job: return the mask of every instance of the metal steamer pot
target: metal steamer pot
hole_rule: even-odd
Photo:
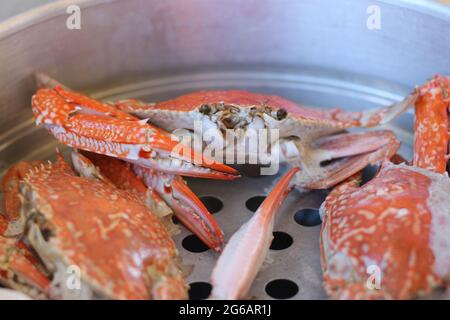
[[[35,89],[34,74],[37,70],[45,72],[71,87],[107,100],[130,97],[151,101],[166,99],[192,90],[218,88],[242,88],[260,92],[275,93],[305,104],[328,108],[339,106],[351,110],[359,110],[387,104],[400,99],[435,73],[450,74],[450,42],[446,41],[450,27],[450,9],[436,2],[388,0],[381,1],[351,0],[282,0],[226,0],[95,0],[91,1],[60,1],[33,10],[0,24],[0,173],[19,160],[39,158],[46,159],[52,156],[57,142],[43,129],[34,127],[29,101]],[[268,261],[259,274],[250,291],[252,297],[264,299],[277,298],[309,299],[326,297],[322,285],[319,256],[320,219],[316,210],[326,196],[325,192],[293,193],[287,199],[276,225],[277,250],[271,250]],[[243,177],[233,182],[221,182],[190,179],[189,183],[196,193],[217,210],[216,217],[227,238],[252,215],[253,209],[276,177]],[[209,289],[210,274],[217,256],[197,243],[186,229],[175,239],[185,264],[195,266],[188,280],[193,298],[201,298]],[[408,158],[412,157],[412,113],[407,113],[388,125],[404,143],[399,153]],[[80,7],[80,29],[69,29],[67,7],[74,4]]]

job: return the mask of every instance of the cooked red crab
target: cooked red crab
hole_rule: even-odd
[[[170,217],[172,209],[180,220],[207,245],[214,250],[219,250],[223,243],[223,235],[215,220],[198,198],[187,186],[179,175],[216,179],[230,180],[240,177],[234,169],[194,152],[189,147],[184,147],[178,152],[179,143],[169,137],[169,133],[148,124],[107,104],[95,100],[74,92],[44,74],[38,74],[37,78],[40,88],[31,101],[37,124],[43,123],[60,142],[72,147],[98,154],[99,156],[90,155],[90,158],[113,183],[123,189],[129,187],[142,196],[146,203],[151,206],[157,215],[167,217],[163,219],[166,226],[173,228]],[[132,168],[119,161],[101,155],[111,156],[133,164]],[[151,188],[150,193],[147,192],[147,187]]]
[[[32,247],[53,278],[49,294],[51,298],[84,298],[143,299],[183,299],[187,297],[187,290],[179,265],[176,247],[169,234],[154,213],[132,193],[118,189],[114,185],[99,178],[78,176],[60,155],[57,163],[42,164],[28,172],[21,183],[21,205],[20,212],[25,222],[24,235],[28,244]],[[80,270],[78,287],[68,287],[68,277],[73,276],[69,268]],[[26,269],[24,278],[32,278]],[[11,265],[7,270],[14,270],[15,266]]]
[[[450,181],[446,169],[448,159],[450,90],[450,78],[437,76],[425,85],[416,89],[419,96],[416,103],[414,157],[413,166],[384,162],[378,174],[370,181],[360,187],[360,174],[335,187],[321,207],[323,221],[321,235],[321,255],[325,289],[333,298],[348,299],[407,299],[428,296],[437,288],[447,286],[450,276]]]
[[[95,100],[75,92],[67,90],[60,86],[51,89],[47,88],[38,90],[32,99],[32,108],[37,125],[43,124],[60,142],[70,147],[115,157],[146,167],[174,174],[205,178],[231,180],[239,176],[235,170],[212,159],[209,159],[187,147],[180,148],[179,142],[171,138],[168,133],[143,121],[139,120],[133,116],[120,111],[110,105]]]
[[[383,158],[385,153],[394,154],[399,144],[390,130],[359,133],[349,133],[339,134],[345,129],[353,127],[370,127],[388,122],[415,102],[416,95],[411,95],[402,102],[384,108],[363,112],[347,112],[340,109],[327,110],[311,109],[277,96],[252,93],[246,91],[231,90],[227,91],[202,91],[188,94],[175,99],[158,103],[148,104],[135,100],[126,100],[116,103],[117,109],[147,120],[153,124],[171,132],[183,128],[193,132],[196,120],[201,124],[203,134],[207,134],[213,140],[215,145],[221,145],[225,148],[233,144],[238,157],[243,158],[251,156],[252,151],[247,147],[249,132],[260,129],[279,129],[279,139],[271,144],[272,159],[278,159],[301,169],[297,174],[295,182],[298,186],[308,188],[328,188],[357,172],[369,164]],[[237,141],[227,139],[227,130],[232,130],[237,137]]]

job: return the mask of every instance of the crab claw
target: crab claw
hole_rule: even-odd
[[[313,189],[326,189],[331,187],[351,176],[364,168],[368,165],[377,163],[391,158],[400,146],[399,142],[391,131],[386,130],[338,134],[330,136],[326,136],[315,140],[306,147],[297,140],[287,141],[281,146],[282,152],[286,158],[286,160],[294,165],[298,165],[301,169],[297,175],[295,181],[296,185],[302,188]],[[291,159],[285,156],[288,152],[295,156]]]
[[[235,299],[244,298],[247,294],[266,256],[273,238],[272,234],[275,216],[284,200],[291,189],[290,182],[298,171],[298,168],[293,168],[280,180],[261,205],[249,221],[242,225],[238,231],[232,236],[218,260],[212,274],[212,280],[213,288],[211,297],[217,299]]]
[[[449,154],[450,125],[449,121],[450,103],[450,77],[438,75],[427,83],[417,88],[419,95],[415,107],[414,150],[414,157],[413,164],[419,167],[434,171],[440,173],[446,172],[447,164],[449,158]]]
[[[210,248],[216,251],[220,251],[223,243],[223,234],[215,219],[198,197],[193,192],[187,185],[185,181],[179,176],[174,176],[146,168],[134,165],[133,169],[137,176],[142,178],[145,184],[155,190],[166,202],[173,210],[177,218],[190,230],[196,235]]]
[[[35,116],[36,124],[44,124],[57,139],[64,144],[75,148],[119,158],[139,165],[174,174],[215,179],[232,180],[239,176],[236,170],[228,166],[203,156],[190,148],[171,138],[169,134],[163,130],[146,123],[146,120],[140,120],[112,106],[74,92],[66,90],[58,86],[53,89],[39,89],[32,99],[32,109]]]

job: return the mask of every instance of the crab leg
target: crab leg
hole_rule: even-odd
[[[413,165],[440,173],[446,172],[449,148],[449,116],[448,116],[450,105],[450,78],[442,76],[436,76],[426,84],[418,88],[420,95],[416,102],[415,113],[414,159]]]
[[[299,169],[294,167],[280,180],[259,208],[248,222],[241,226],[239,230],[232,236],[218,260],[212,274],[212,279],[213,289],[211,297],[219,299],[237,299],[245,297],[263,262],[267,255],[271,242],[273,238],[272,234],[275,216],[284,200],[291,189],[290,182]]]
[[[120,158],[147,167],[171,173],[197,177],[230,180],[238,177],[237,171],[223,164],[207,158],[189,148],[170,138],[168,133],[134,117],[111,106],[74,92],[64,90],[60,86],[53,89],[40,89],[32,98],[32,108],[37,124],[44,124],[59,141],[71,147]]]

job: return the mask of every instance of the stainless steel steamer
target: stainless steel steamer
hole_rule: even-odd
[[[150,101],[165,99],[192,90],[218,88],[239,88],[278,94],[303,103],[327,108],[341,106],[350,110],[361,110],[399,100],[416,86],[436,73],[450,74],[450,10],[434,2],[389,0],[382,1],[350,0],[291,0],[126,0],[95,0],[91,1],[60,1],[31,11],[0,24],[0,172],[22,159],[47,158],[54,154],[55,141],[47,132],[34,126],[30,109],[30,98],[35,88],[33,77],[34,71],[44,71],[70,86],[90,93],[103,99],[134,97]],[[319,255],[319,238],[320,222],[316,210],[325,197],[325,192],[298,193],[293,191],[284,205],[276,224],[276,245],[283,250],[271,250],[269,260],[259,274],[251,289],[251,297],[265,299],[280,297],[296,299],[327,298],[322,288]],[[250,208],[258,202],[276,177],[252,177],[248,176],[234,182],[219,182],[189,179],[190,185],[210,206],[220,210],[215,214],[227,238],[252,215]],[[192,274],[186,279],[192,284],[192,297],[207,295],[210,272],[217,257],[212,251],[205,251],[184,229],[175,239],[185,264],[194,266]],[[401,154],[411,159],[412,145],[412,113],[407,113],[389,125],[403,142]],[[66,29],[67,6],[74,3],[81,7],[81,30]],[[374,4],[380,11],[380,29],[367,28],[367,22]]]

